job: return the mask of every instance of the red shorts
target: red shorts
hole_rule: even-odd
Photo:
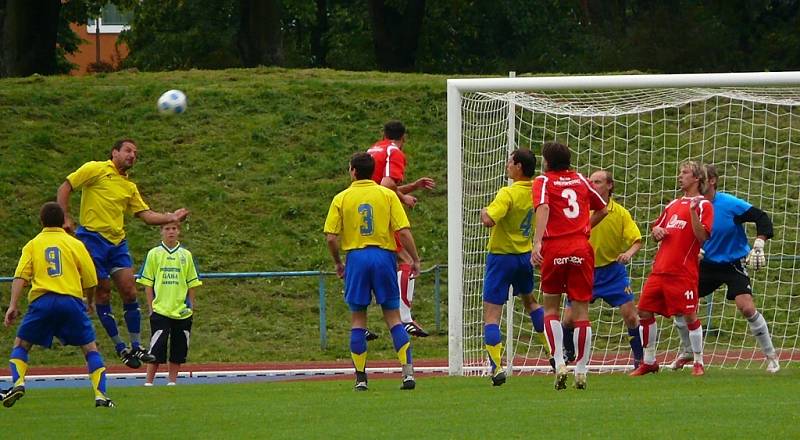
[[[699,297],[697,292],[698,280],[688,277],[664,274],[651,274],[645,282],[637,307],[642,310],[658,314],[667,317],[697,312]]]
[[[588,302],[592,299],[592,294],[594,275],[594,251],[586,238],[573,236],[559,239],[544,240],[542,247],[543,261],[540,270],[542,292],[546,294],[558,294],[566,292],[567,296],[571,301]]]

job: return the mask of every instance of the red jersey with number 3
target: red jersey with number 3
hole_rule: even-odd
[[[375,162],[375,167],[373,173],[372,180],[380,184],[384,177],[390,177],[398,184],[404,180],[404,174],[406,163],[405,156],[403,152],[396,144],[394,140],[386,139],[377,142],[367,151],[373,158]]]
[[[591,230],[590,221],[590,210],[601,210],[607,205],[585,177],[571,169],[561,171],[549,171],[539,176],[534,180],[532,192],[532,200],[534,209],[543,204],[549,204],[549,217],[543,237],[544,239],[565,237],[573,235],[580,235],[588,239]]]
[[[698,260],[701,244],[693,232],[690,209],[691,197],[682,197],[669,203],[652,226],[666,229],[667,234],[661,241],[654,262],[652,273],[657,274],[670,274],[690,277],[698,280]],[[709,235],[712,231],[713,217],[713,204],[704,198],[695,208],[702,226]]]

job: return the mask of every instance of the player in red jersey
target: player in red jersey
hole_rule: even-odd
[[[694,358],[693,375],[704,375],[702,329],[701,322],[697,319],[699,270],[698,257],[702,245],[711,233],[713,221],[713,205],[701,195],[705,190],[707,176],[704,167],[697,161],[687,161],[681,164],[678,180],[683,196],[669,203],[653,225],[651,233],[654,239],[660,243],[651,272],[644,285],[638,305],[641,337],[644,353],[643,362],[629,375],[636,376],[657,372],[659,368],[655,355],[658,330],[654,315],[658,314],[667,317],[678,315],[683,316],[687,324]]]
[[[421,188],[432,190],[435,186],[435,181],[429,177],[423,177],[409,184],[401,185],[404,180],[406,158],[403,149],[406,139],[406,128],[402,122],[393,120],[386,123],[383,130],[384,138],[374,144],[367,152],[373,157],[375,164],[372,180],[379,184],[397,192],[402,203],[411,208],[416,205],[417,199],[409,193]],[[409,334],[419,337],[425,337],[429,334],[412,318],[411,311],[415,280],[410,277],[411,271],[411,257],[397,240],[398,274],[398,283],[400,287],[400,314],[404,327]],[[377,335],[367,330],[367,340],[377,339]]]
[[[584,176],[570,169],[571,153],[566,145],[551,142],[543,145],[542,149],[544,173],[533,181],[532,200],[536,215],[536,226],[530,262],[540,267],[544,312],[544,328],[556,369],[555,390],[566,389],[567,370],[563,354],[563,332],[559,318],[560,314],[561,296],[565,291],[572,304],[575,330],[574,341],[576,349],[575,388],[585,389],[588,363],[591,353],[592,330],[588,314],[588,304],[592,297],[594,266],[594,252],[588,240],[591,228],[607,215],[606,203]]]

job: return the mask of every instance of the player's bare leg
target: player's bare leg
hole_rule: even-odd
[[[485,347],[488,353],[491,366],[490,374],[493,386],[499,386],[505,383],[506,379],[506,374],[502,367],[502,356],[503,346],[501,333],[499,327],[503,306],[484,301],[483,305],[484,315],[484,337]]]
[[[659,368],[655,355],[656,353],[656,346],[658,338],[658,329],[653,312],[645,311],[640,309],[638,313],[640,325],[640,336],[643,348],[643,362],[634,371],[630,373],[630,376],[641,376],[646,374],[658,372]]]
[[[172,384],[173,385],[177,383],[177,379],[179,371],[181,364],[170,362],[168,362],[168,385]]]
[[[587,383],[588,364],[591,358],[592,338],[592,330],[588,312],[588,302],[573,301],[572,305],[574,321],[574,330],[573,343],[576,350],[575,381],[575,387],[578,389],[586,389]]]
[[[740,294],[735,297],[736,306],[742,314],[747,320],[751,333],[756,339],[762,351],[767,359],[767,371],[771,373],[776,373],[780,370],[780,366],[776,352],[772,342],[770,332],[766,321],[756,308],[751,295],[747,294]]]
[[[551,355],[554,359],[555,365],[555,377],[554,386],[556,390],[561,390],[566,389],[566,383],[568,372],[564,359],[563,352],[563,332],[561,323],[559,319],[561,299],[561,294],[553,294],[543,293],[544,319],[544,327]]]
[[[147,365],[146,379],[144,385],[145,386],[152,386],[154,381],[155,376],[161,364],[157,363],[151,363]]]

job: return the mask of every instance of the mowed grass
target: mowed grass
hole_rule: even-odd
[[[175,438],[461,438],[665,438],[799,438],[800,426],[793,422],[798,405],[800,370],[792,367],[772,376],[760,370],[734,371],[710,368],[705,378],[693,378],[688,371],[631,378],[621,374],[590,375],[589,390],[553,391],[551,375],[511,377],[505,386],[492,388],[487,378],[420,377],[416,391],[399,391],[399,379],[371,379],[368,393],[353,392],[351,380],[248,383],[227,385],[187,385],[175,387],[128,387],[109,390],[119,406],[113,410],[93,408],[89,389],[38,389],[32,384],[26,396],[10,409],[0,408],[0,423],[7,427],[14,426],[15,438],[76,438],[88,435],[122,438],[140,437],[144,427],[150,434]]]

